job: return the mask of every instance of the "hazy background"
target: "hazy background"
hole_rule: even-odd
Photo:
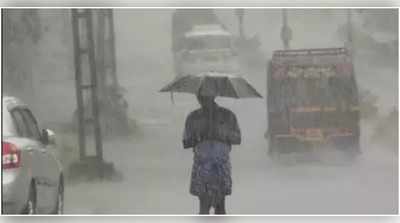
[[[244,100],[218,99],[220,103],[236,113],[243,135],[243,144],[235,147],[231,154],[233,169],[233,195],[227,199],[227,212],[233,214],[394,214],[398,212],[397,113],[391,113],[398,105],[398,9],[356,9],[353,16],[354,28],[355,58],[356,77],[361,90],[368,90],[375,100],[370,101],[378,109],[375,115],[362,121],[362,156],[352,165],[342,165],[329,155],[325,162],[278,165],[272,163],[267,156],[267,142],[263,136],[267,125],[265,99],[248,99]],[[115,9],[114,16],[116,33],[117,73],[120,83],[126,90],[125,97],[129,104],[129,114],[138,124],[139,132],[125,139],[116,139],[105,142],[105,159],[112,162],[123,175],[122,181],[88,182],[79,182],[69,185],[66,190],[66,213],[147,214],[197,214],[197,199],[188,194],[192,152],[181,148],[181,139],[184,119],[188,113],[198,107],[195,96],[174,94],[175,104],[171,102],[169,94],[162,94],[157,91],[174,77],[171,50],[171,21],[172,9]],[[40,9],[39,13],[42,33],[38,41],[24,40],[19,44],[10,44],[3,53],[9,59],[3,70],[3,86],[5,93],[19,96],[33,106],[34,112],[43,125],[57,130],[72,120],[72,113],[76,109],[72,41],[69,11],[64,9]],[[292,48],[340,47],[344,45],[345,37],[346,11],[342,9],[290,9],[288,13],[290,26],[293,32]],[[244,29],[247,37],[258,36],[265,62],[271,55],[272,51],[283,48],[280,38],[281,11],[277,9],[246,9],[244,20]],[[32,89],[15,87],[7,84],[7,78],[14,73],[25,72],[32,74]],[[243,75],[265,96],[266,80],[265,70],[259,69]],[[216,15],[237,36],[237,20],[233,9],[216,9]],[[73,157],[77,149],[70,145],[60,154]],[[76,139],[71,134],[61,140],[67,144],[74,145]],[[7,13],[20,13],[24,10],[8,10]],[[378,136],[376,128],[385,125],[384,131],[380,129]],[[6,70],[10,63],[16,68]]]

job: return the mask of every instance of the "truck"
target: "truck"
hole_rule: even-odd
[[[230,73],[238,71],[239,64],[237,58],[237,50],[236,50],[233,36],[218,19],[211,9],[197,9],[197,11],[193,9],[181,9],[174,12],[172,23],[172,50],[174,61],[175,72],[177,77],[184,75],[191,75],[207,71],[226,72]]]
[[[353,157],[360,153],[360,117],[358,91],[353,65],[352,57],[346,48],[323,48],[319,49],[306,49],[278,50],[273,52],[272,58],[267,65],[267,112],[268,128],[265,136],[268,140],[268,153],[273,159],[283,154],[312,151],[324,148],[343,151]]]

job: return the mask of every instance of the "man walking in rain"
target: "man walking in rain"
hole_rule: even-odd
[[[231,165],[229,155],[231,149],[231,145],[236,145],[241,143],[241,133],[234,113],[227,109],[219,106],[215,102],[215,97],[196,95],[201,108],[194,111],[189,114],[186,120],[183,138],[183,145],[185,149],[189,148],[193,148],[194,156],[194,161],[191,174],[190,193],[195,196],[198,196],[200,201],[200,214],[208,214],[213,206],[215,214],[226,214],[225,205],[225,196],[231,194],[232,190]]]

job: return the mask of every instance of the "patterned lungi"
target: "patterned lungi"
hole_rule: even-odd
[[[213,204],[226,195],[230,195],[232,192],[231,165],[229,155],[231,149],[231,145],[216,141],[205,141],[198,144],[194,149],[194,161],[191,175],[190,194],[197,196],[207,196]]]

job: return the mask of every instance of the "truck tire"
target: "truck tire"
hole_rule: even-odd
[[[354,138],[352,142],[349,146],[348,150],[349,152],[351,157],[354,158],[355,158],[361,154],[361,151],[360,144],[358,136],[357,138]]]
[[[357,137],[353,137],[355,138],[350,138],[345,142],[340,143],[337,147],[338,150],[344,152],[349,161],[354,161],[361,153],[359,138]]]
[[[275,139],[271,136],[269,140],[268,155],[272,160],[275,160],[279,158],[279,156],[280,152],[277,144]]]

